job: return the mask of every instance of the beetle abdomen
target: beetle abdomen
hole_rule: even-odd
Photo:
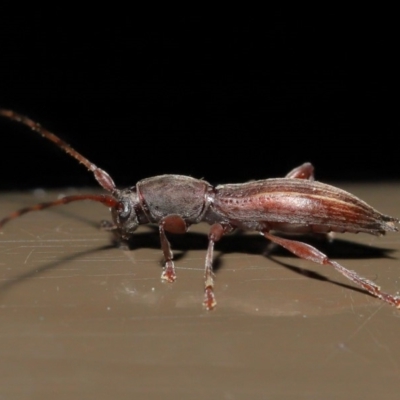
[[[220,185],[216,187],[216,194],[213,207],[215,212],[231,220],[237,221],[238,226],[245,227],[252,227],[255,221],[263,222],[266,229],[275,229],[283,231],[310,232],[365,232],[373,234],[382,234],[388,231],[397,231],[395,224],[397,219],[382,214],[363,201],[348,192],[326,184],[300,179],[278,178],[239,184]]]

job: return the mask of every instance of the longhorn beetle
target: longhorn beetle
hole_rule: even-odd
[[[126,189],[117,189],[111,177],[76,151],[64,141],[31,119],[10,110],[0,109],[0,116],[22,123],[54,143],[93,172],[95,179],[110,194],[100,195],[72,195],[50,202],[38,204],[15,211],[0,221],[0,228],[7,222],[28,212],[82,200],[90,200],[102,203],[110,208],[113,222],[105,227],[112,231],[123,241],[128,240],[139,225],[151,223],[158,224],[162,249],[165,261],[161,278],[169,282],[175,281],[176,277],[172,251],[165,232],[184,234],[191,225],[204,221],[211,225],[208,237],[208,247],[205,260],[205,281],[204,306],[210,311],[216,304],[214,293],[214,277],[212,265],[214,244],[225,234],[237,229],[257,231],[271,241],[287,249],[298,257],[324,265],[329,265],[371,294],[400,309],[400,297],[385,293],[373,282],[342,266],[308,244],[276,236],[270,232],[295,233],[363,232],[375,235],[381,235],[388,231],[397,231],[396,225],[399,219],[382,214],[352,194],[332,186],[314,181],[314,167],[309,163],[305,163],[289,172],[286,177],[262,180],[239,184],[227,184],[214,187],[205,181],[179,175],[164,175],[147,178]]]

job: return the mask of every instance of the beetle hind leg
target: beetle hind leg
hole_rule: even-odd
[[[312,181],[314,181],[314,167],[311,163],[307,162],[295,168],[288,173],[285,177],[287,178],[304,179]]]
[[[331,265],[339,272],[353,282],[361,287],[372,295],[400,309],[400,297],[389,294],[381,291],[379,286],[373,282],[359,275],[355,272],[347,269],[338,263],[329,259],[327,256],[315,248],[305,243],[293,240],[286,239],[272,235],[268,232],[261,232],[266,238],[280,245],[299,257],[323,265]]]

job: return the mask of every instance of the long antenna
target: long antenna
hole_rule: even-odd
[[[87,195],[76,195],[66,196],[60,199],[54,201],[41,203],[31,206],[23,208],[10,214],[6,217],[0,220],[0,229],[8,222],[13,219],[20,217],[22,215],[32,211],[39,211],[51,207],[70,203],[71,202],[85,200],[90,200],[102,203],[106,206],[114,208],[118,210],[123,208],[123,205],[115,198],[111,196],[107,195],[93,195],[89,194]]]
[[[2,116],[23,124],[27,126],[44,137],[51,141],[85,166],[94,174],[95,178],[104,189],[110,192],[115,192],[116,187],[112,179],[107,172],[99,168],[75,150],[68,144],[53,133],[44,128],[38,123],[27,117],[13,111],[0,108],[0,116]]]

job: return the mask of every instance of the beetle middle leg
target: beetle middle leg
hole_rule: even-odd
[[[273,235],[268,232],[261,232],[266,238],[280,245],[299,257],[323,265],[331,265],[339,272],[353,282],[374,296],[400,309],[400,297],[391,295],[381,291],[379,286],[373,282],[359,275],[355,272],[347,269],[338,263],[329,259],[327,256],[312,246],[298,241],[286,239]]]

